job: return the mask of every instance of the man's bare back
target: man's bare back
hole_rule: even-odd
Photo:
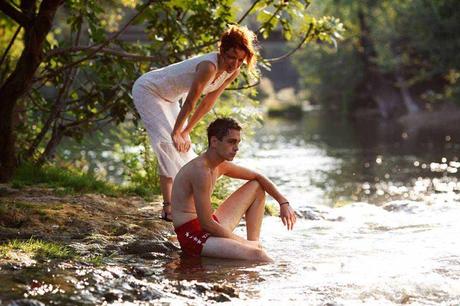
[[[176,228],[189,221],[198,217],[196,212],[195,203],[193,197],[192,181],[195,179],[198,172],[205,173],[209,173],[209,183],[211,187],[211,194],[212,192],[216,181],[219,177],[219,166],[213,171],[209,166],[203,156],[198,156],[183,167],[181,169],[175,180],[175,184],[182,187],[180,188],[173,188],[172,199],[174,204],[172,207],[172,213],[174,216],[173,224]]]
[[[227,118],[221,118],[213,122],[208,128],[208,138],[209,146],[206,152],[191,161],[182,168],[175,178],[172,191],[172,208],[173,222],[181,248],[186,253],[193,256],[204,256],[250,260],[267,261],[271,260],[259,244],[260,232],[264,212],[265,200],[265,193],[270,194],[280,205],[280,218],[290,231],[296,221],[295,213],[284,196],[279,192],[274,184],[266,177],[249,169],[238,166],[231,162],[237,153],[240,140],[240,127],[234,120]],[[211,197],[216,180],[222,175],[248,181],[223,201],[214,212],[211,204]],[[247,238],[245,239],[232,232],[244,217],[246,221]]]

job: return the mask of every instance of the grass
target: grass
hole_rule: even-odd
[[[34,239],[31,239],[23,241],[19,240],[12,240],[0,245],[0,257],[7,259],[11,258],[11,254],[16,251],[20,251],[28,255],[32,258],[39,260],[56,259],[70,259],[76,256],[75,252],[68,247],[59,245],[55,243]]]
[[[83,173],[74,169],[62,168],[51,165],[47,165],[40,167],[30,164],[25,164],[18,168],[14,178],[11,183],[12,188],[21,188],[28,186],[37,185],[55,189],[57,193],[63,195],[67,194],[86,193],[97,193],[109,196],[132,195],[138,195],[145,198],[155,195],[156,193],[140,185],[135,185],[123,186],[114,184],[97,178],[92,175]]]

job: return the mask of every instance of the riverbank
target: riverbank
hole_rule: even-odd
[[[113,197],[102,194],[81,194],[61,195],[59,189],[32,187],[14,188],[8,185],[0,185],[0,241],[4,243],[14,239],[36,239],[56,243],[60,245],[69,245],[78,242],[88,242],[84,248],[75,252],[80,256],[107,256],[107,253],[131,251],[145,256],[150,252],[156,251],[162,253],[177,249],[176,245],[169,240],[173,233],[171,224],[158,219],[161,205],[159,196],[152,201],[148,201],[138,196],[121,196]],[[2,263],[22,266],[26,262],[31,262],[29,256],[15,256],[4,254]],[[148,241],[152,245],[144,250],[136,249],[135,245],[142,241]]]
[[[60,188],[49,188],[38,186],[22,186],[16,189],[10,184],[0,184],[0,281],[3,285],[0,289],[0,305],[46,305],[50,303],[66,305],[85,304],[98,304],[128,301],[138,304],[157,302],[169,304],[179,300],[188,304],[191,299],[198,305],[210,301],[224,302],[239,297],[238,291],[223,278],[213,283],[198,280],[208,266],[229,265],[224,261],[216,261],[198,258],[183,258],[171,223],[159,219],[161,207],[160,196],[145,198],[138,196],[121,195],[111,196],[95,193],[79,193],[64,194]],[[234,269],[232,264],[228,269]]]

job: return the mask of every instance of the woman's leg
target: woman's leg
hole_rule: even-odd
[[[173,181],[171,177],[163,176],[165,175],[160,175],[160,188],[163,198],[163,204],[164,202],[163,208],[162,217],[167,220],[172,220],[171,211],[171,197],[172,187]]]

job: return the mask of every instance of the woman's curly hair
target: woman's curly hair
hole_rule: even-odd
[[[250,30],[245,26],[234,25],[230,25],[228,29],[222,34],[219,44],[219,48],[222,53],[232,48],[238,48],[244,50],[247,54],[245,59],[247,66],[249,70],[253,70],[255,66],[256,62],[256,56],[258,47],[258,43],[257,38],[254,32]]]

